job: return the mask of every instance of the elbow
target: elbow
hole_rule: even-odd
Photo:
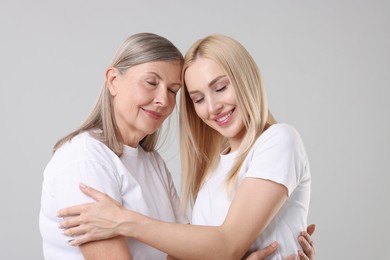
[[[215,258],[219,260],[221,259],[228,260],[233,260],[242,259],[244,257],[245,253],[241,252],[227,252],[221,255],[222,256]]]
[[[207,253],[207,257],[205,256],[207,259],[214,260],[222,260],[220,259],[227,260],[234,260],[241,259],[245,256],[246,252],[246,250],[239,247],[239,245],[229,245],[228,243],[224,245],[226,246],[220,247],[222,246],[213,247],[212,250]]]
[[[233,259],[231,260],[235,259],[233,260],[241,259],[243,258],[246,252],[245,250],[239,249],[235,249],[237,250],[233,250],[229,255],[227,259]]]
[[[220,257],[218,259],[234,260],[241,259],[244,257],[247,251],[247,249],[243,248],[241,244],[240,246],[239,243],[234,243],[227,246],[220,252],[222,253]]]

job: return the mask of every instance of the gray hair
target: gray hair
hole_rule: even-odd
[[[112,61],[111,66],[115,68],[122,74],[131,67],[148,62],[163,61],[177,61],[183,64],[183,57],[180,51],[167,39],[158,35],[150,33],[138,33],[127,38],[118,49]],[[53,148],[53,153],[65,143],[80,133],[90,130],[100,130],[93,132],[98,139],[104,143],[115,153],[119,156],[123,153],[123,143],[118,139],[119,133],[114,115],[113,104],[113,99],[105,83],[100,93],[99,98],[94,108],[83,124],[77,129],[58,141]],[[140,145],[147,151],[151,151],[155,150],[159,135],[159,130],[141,140]]]

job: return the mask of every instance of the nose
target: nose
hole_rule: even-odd
[[[220,113],[223,107],[223,104],[220,102],[216,100],[209,98],[208,103],[208,110],[210,114],[215,115]]]
[[[169,103],[168,93],[168,89],[165,87],[161,87],[157,89],[156,88],[156,92],[155,103],[162,107],[167,107]]]

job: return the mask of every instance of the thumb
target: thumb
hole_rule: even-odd
[[[310,236],[311,235],[314,233],[316,225],[315,227],[315,224],[309,224],[311,225],[307,226],[307,232]]]
[[[268,256],[272,255],[277,250],[278,244],[276,241],[274,242],[265,248],[262,249],[254,252],[247,257],[246,260],[259,260],[264,259]]]
[[[100,201],[106,198],[106,194],[99,191],[82,183],[79,183],[79,187],[82,192],[86,195],[92,198],[97,201]]]

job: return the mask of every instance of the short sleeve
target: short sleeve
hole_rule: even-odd
[[[83,194],[79,188],[79,183],[83,183],[98,190],[107,194],[122,204],[120,189],[120,183],[116,174],[113,170],[97,161],[91,160],[80,160],[69,164],[51,179],[50,188],[55,202],[59,209],[65,207],[94,201],[93,199]]]
[[[262,134],[256,142],[252,150],[252,155],[246,163],[248,168],[245,177],[249,177],[260,178],[270,180],[283,185],[288,189],[289,197],[299,182],[300,176],[302,174],[303,158],[305,155],[299,135],[294,128],[287,125],[280,124],[271,127]]]

